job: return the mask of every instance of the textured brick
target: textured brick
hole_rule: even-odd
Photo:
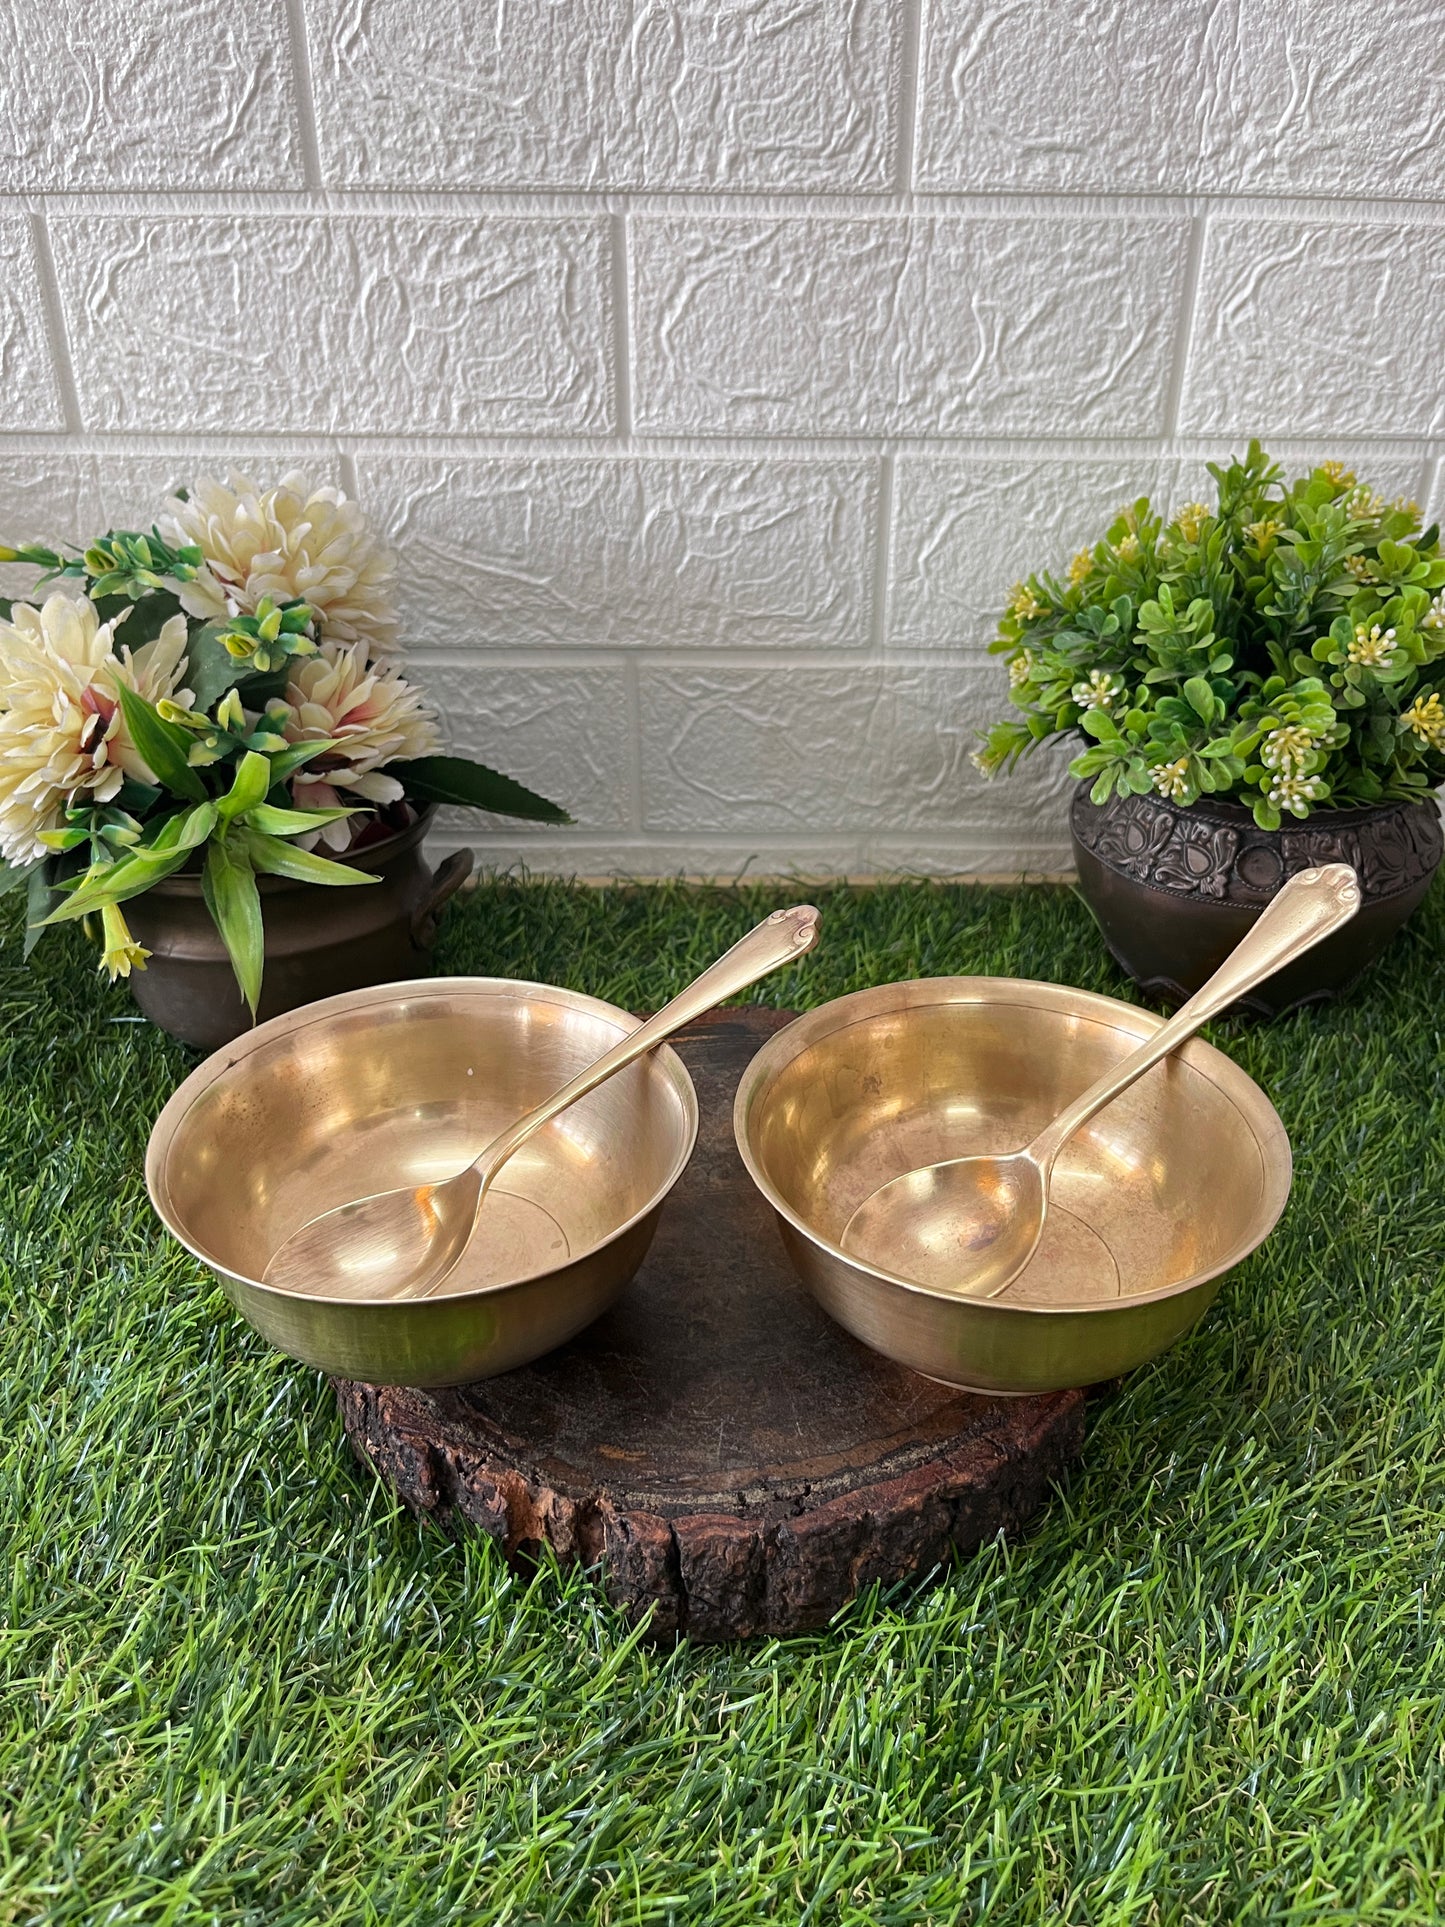
[[[1131,0],[1082,0],[1070,7],[1041,7],[1028,0],[927,0],[916,178],[922,190],[1198,191],[1438,198],[1445,190],[1445,58],[1435,0],[1379,0],[1367,7],[1298,0],[1150,0],[1146,18]]]
[[[981,727],[1006,706],[1006,679],[997,668],[858,667],[645,669],[642,674],[642,766],[645,827],[659,832],[846,832],[874,837],[895,831],[989,833],[1004,827],[1019,837],[1046,838],[1062,823],[1069,785],[1060,757],[1045,753],[1008,782],[988,783],[968,761]]]
[[[1180,413],[1183,432],[1284,435],[1432,435],[1445,426],[1445,398],[1436,374],[1445,356],[1445,263],[1439,226],[1422,223],[1313,222],[1220,218],[1209,222]]]
[[[300,186],[302,176],[283,6],[261,0],[113,0],[88,0],[82,13],[44,0],[9,0],[4,54],[5,84],[0,90],[0,190],[157,189]]]
[[[1181,286],[1187,226],[1178,219],[1010,217],[649,218],[634,223],[635,418],[639,426],[667,432],[973,434],[1150,433],[1161,428]]]
[[[562,458],[492,461],[363,456],[359,462],[360,495],[399,548],[406,633],[439,647],[618,644],[690,646],[863,643],[871,620],[877,484],[875,463]]]
[[[174,429],[289,434],[309,431],[514,433],[602,429],[612,421],[606,359],[609,325],[606,219],[245,216],[220,218],[57,218],[53,224],[57,268],[68,311],[77,381],[87,426],[105,429]]]
[[[664,0],[646,7],[618,6],[610,0],[571,0],[565,5],[478,8],[464,0],[308,0],[319,141],[327,180],[341,186],[782,189],[878,190],[892,184],[899,9],[884,0],[797,0],[791,5],[714,5],[711,0]]]
[[[1034,571],[1050,570],[1062,579],[1072,554],[1098,540],[1121,506],[1145,494],[1165,513],[1192,499],[1210,504],[1217,498],[1204,455],[1189,457],[1048,458],[1030,461],[932,457],[901,457],[897,463],[888,640],[896,647],[987,646],[1013,583]],[[1421,452],[1389,448],[1350,451],[1351,466],[1382,493],[1425,500],[1426,464]],[[1269,448],[1288,480],[1340,452],[1338,447],[1282,443]],[[1233,448],[1224,442],[1211,458],[1222,462],[1245,448],[1242,437]]]
[[[896,468],[889,643],[907,646],[984,646],[991,638],[1012,584],[1035,569],[1062,573],[1079,547],[1097,540],[1122,505],[1144,494],[1170,506],[1189,498],[1182,491],[1187,473],[1192,493],[1199,498],[1208,481],[1203,464],[1140,458],[1016,461],[901,457]]]
[[[50,361],[33,246],[27,220],[20,216],[0,216],[0,428],[28,430],[60,428],[64,418]]]
[[[1073,869],[1065,819],[1061,811],[1050,835],[1039,839],[1015,829],[988,838],[960,832],[927,843],[915,837],[823,837],[798,834],[765,840],[741,831],[718,837],[580,837],[566,830],[528,836],[520,826],[499,825],[480,834],[454,811],[453,819],[435,831],[427,846],[437,856],[462,845],[473,847],[482,868],[505,870],[521,864],[538,873],[587,878],[647,879],[698,876],[727,882],[742,876],[785,876],[801,894],[808,880],[842,876],[858,879],[920,875],[943,877],[1058,877]]]
[[[414,666],[411,674],[437,708],[449,749],[489,764],[567,808],[583,831],[626,828],[630,810],[631,776],[627,697],[620,669],[560,666],[544,670],[440,663]],[[446,812],[443,828],[482,836],[499,831],[544,841],[557,833],[542,825],[525,825],[471,811]]]

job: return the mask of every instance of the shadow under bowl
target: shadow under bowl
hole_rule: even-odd
[[[839,1323],[877,1351],[937,1380],[991,1393],[1033,1393],[1096,1383],[1122,1374],[1168,1348],[1204,1314],[1228,1272],[1268,1236],[1289,1197],[1292,1157],[1283,1124],[1261,1089],[1224,1054],[1196,1038],[1149,1072],[1068,1141],[1055,1167],[1045,1236],[1026,1270],[1000,1299],[982,1300],[923,1285],[843,1251],[841,1237],[855,1209],[883,1183],[934,1161],[1019,1150],[1086,1087],[1156,1031],[1164,1020],[1152,1012],[1072,988],[1022,980],[957,977],[899,983],[846,996],[800,1018],[765,1045],[742,1078],[734,1108],[735,1135],[745,1166],[774,1211],[790,1259],[807,1288]]]
[[[377,986],[322,1000],[259,1025],[209,1057],[173,1094],[151,1132],[145,1169],[152,1205],[173,1236],[217,1275],[236,1307],[276,1348],[329,1373],[370,1382],[431,1387],[475,1381],[523,1365],[574,1336],[612,1304],[646,1255],[664,1201],[691,1157],[699,1121],[694,1087],[677,1053],[664,1044],[561,1113],[508,1161],[484,1205],[473,1246],[437,1293],[424,1299],[356,1301],[273,1289],[260,1280],[283,1239],[312,1217],[361,1195],[438,1180],[462,1169],[502,1128],[550,1095],[636,1027],[639,1019],[601,1000],[556,987],[505,980],[442,978]]]

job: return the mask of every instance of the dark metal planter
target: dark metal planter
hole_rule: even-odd
[[[1267,1017],[1342,993],[1372,964],[1421,901],[1442,858],[1442,827],[1435,803],[1394,804],[1372,809],[1324,810],[1272,832],[1260,830],[1243,806],[1205,798],[1186,808],[1154,796],[1114,797],[1101,806],[1091,803],[1086,783],[1077,790],[1071,809],[1071,830],[1080,886],[1113,956],[1146,993],[1167,1003],[1182,1002],[1212,974],[1288,876],[1322,862],[1347,861],[1359,874],[1364,903],[1350,925],[1242,1001],[1245,1007]]]
[[[427,974],[441,909],[470,874],[474,858],[470,850],[453,853],[433,872],[421,848],[436,811],[428,807],[411,827],[342,858],[381,880],[348,890],[267,877],[260,880],[265,932],[265,967],[258,1022],[331,994]],[[152,953],[146,969],[129,979],[135,1001],[151,1022],[189,1043],[213,1050],[249,1028],[252,1021],[238,990],[229,959],[203,901],[199,876],[182,872],[126,903],[126,916],[135,938]]]

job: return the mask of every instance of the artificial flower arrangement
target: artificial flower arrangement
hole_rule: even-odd
[[[991,650],[1007,657],[1012,700],[1021,715],[994,724],[975,760],[990,775],[1059,733],[1090,739],[1069,769],[1092,784],[1092,800],[1152,791],[1185,807],[1207,793],[1248,806],[1260,828],[1278,829],[1284,812],[1303,819],[1316,809],[1424,800],[1445,778],[1445,562],[1436,525],[1424,530],[1415,503],[1387,500],[1334,461],[1284,486],[1278,469],[1253,441],[1244,460],[1208,467],[1217,487],[1216,505],[1189,504],[1165,521],[1145,496],[1121,512],[1102,539],[1073,557],[1064,582],[1044,573],[1016,586]]]
[[[419,806],[438,801],[559,824],[567,813],[492,769],[440,752],[435,714],[398,670],[393,558],[353,501],[294,472],[267,491],[240,475],[175,493],[149,533],[110,530],[76,555],[30,543],[0,548],[0,561],[33,564],[52,589],[39,600],[0,603],[0,890],[28,891],[26,954],[52,924],[98,918],[104,968],[113,979],[144,967],[147,953],[133,940],[121,906],[184,866],[200,869],[204,898],[253,1014],[263,978],[264,936],[258,877],[270,875],[347,888],[375,881],[356,863],[335,860],[414,822]]]

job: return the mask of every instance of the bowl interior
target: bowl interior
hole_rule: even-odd
[[[209,1059],[176,1094],[155,1129],[150,1177],[156,1205],[180,1240],[210,1265],[255,1282],[284,1237],[316,1214],[370,1192],[441,1179],[464,1167],[497,1132],[569,1080],[632,1029],[636,1020],[600,1001],[548,987],[479,979],[438,980],[351,993],[267,1023]],[[598,1247],[664,1196],[688,1160],[696,1128],[696,1100],[681,1061],[664,1046],[577,1102],[516,1153],[495,1182],[505,1236],[476,1244],[441,1290],[450,1295],[550,1271]]]
[[[849,1022],[848,1000],[803,1019],[767,1049],[777,1054],[750,1094],[743,1130],[763,1183],[807,1232],[836,1249],[853,1210],[879,1185],[919,1166],[943,1159],[1018,1150],[1094,1079],[1132,1050],[1159,1021],[1144,1012],[1081,992],[1008,980],[939,980],[935,995],[926,984],[892,987],[908,999],[894,1008],[861,1010]],[[1290,1165],[1283,1129],[1262,1091],[1221,1053],[1196,1040],[1156,1067],[1073,1137],[1055,1165],[1048,1225],[1037,1255],[1006,1297],[1012,1305],[1077,1305],[1167,1290],[1226,1268],[1265,1235],[1282,1205]]]

